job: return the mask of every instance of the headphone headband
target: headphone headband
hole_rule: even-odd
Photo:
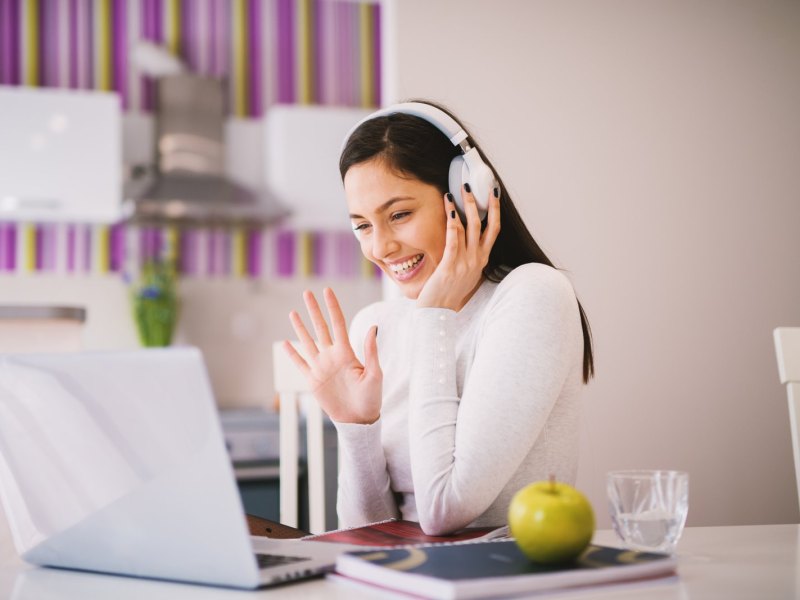
[[[449,115],[443,111],[431,105],[419,102],[405,102],[392,105],[374,112],[360,120],[356,125],[352,127],[343,140],[342,151],[353,133],[364,123],[372,119],[397,113],[408,114],[419,117],[437,127],[442,133],[446,135],[453,145],[458,146],[469,136],[462,127]]]

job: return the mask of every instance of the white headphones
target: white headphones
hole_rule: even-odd
[[[453,197],[463,221],[464,205],[462,194],[463,184],[468,183],[475,198],[480,219],[487,215],[489,197],[497,183],[493,171],[482,159],[476,148],[470,146],[467,140],[468,135],[460,125],[446,113],[431,105],[418,102],[408,102],[393,105],[375,112],[358,122],[348,133],[344,139],[345,145],[357,128],[365,122],[378,117],[399,113],[414,115],[425,120],[435,126],[446,135],[452,144],[459,147],[462,153],[452,159],[449,169],[449,190]]]

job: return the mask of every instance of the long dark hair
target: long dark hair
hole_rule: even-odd
[[[343,180],[348,170],[353,166],[378,157],[399,174],[408,175],[435,187],[443,194],[449,190],[448,176],[450,161],[461,152],[436,126],[419,117],[403,113],[393,113],[365,121],[350,136],[340,157],[339,168]],[[537,243],[522,220],[502,180],[473,137],[469,134],[470,145],[476,148],[484,161],[494,171],[500,190],[500,204],[501,228],[483,272],[484,277],[493,282],[499,282],[516,267],[528,263],[540,263],[556,268]],[[594,374],[593,346],[591,330],[583,308],[578,301],[578,306],[583,333],[583,380],[586,384]],[[459,122],[450,111],[439,104],[426,100],[412,100],[434,106]]]

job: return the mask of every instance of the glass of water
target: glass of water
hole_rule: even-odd
[[[616,532],[627,546],[633,549],[654,552],[673,553],[682,532],[688,512],[688,490],[689,478],[687,472],[663,470],[627,470],[609,472],[607,478],[607,490],[612,523]]]

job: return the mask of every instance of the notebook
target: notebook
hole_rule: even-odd
[[[676,558],[668,555],[621,550],[602,546],[590,545],[578,559],[565,564],[545,565],[535,563],[528,559],[512,541],[463,542],[452,544],[366,550],[345,553],[338,558],[336,568],[337,575],[381,588],[434,599],[491,598],[558,589],[659,577],[674,574],[676,567]]]
[[[0,499],[6,512],[17,552],[25,561],[38,565],[242,588],[253,588],[321,574],[331,569],[337,556],[350,545],[250,537],[206,371],[199,351],[190,347],[122,352],[0,356]]]

